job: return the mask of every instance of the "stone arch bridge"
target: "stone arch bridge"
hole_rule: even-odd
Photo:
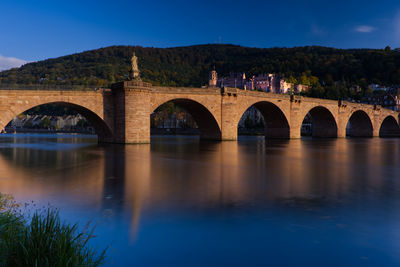
[[[192,115],[199,127],[201,138],[217,140],[237,140],[237,124],[248,107],[255,106],[264,117],[266,124],[265,136],[269,138],[299,138],[301,134],[301,125],[307,114],[311,114],[312,124],[312,136],[317,137],[343,137],[347,135],[357,137],[377,137],[400,136],[399,113],[377,106],[329,100],[242,90],[234,88],[195,88],[159,87],[136,81],[128,81],[114,84],[110,89],[103,89],[88,91],[60,90],[14,90],[3,88],[0,92],[0,128],[2,129],[17,115],[29,109],[43,104],[56,103],[70,107],[84,116],[90,121],[99,137],[99,142],[130,143],[150,143],[150,116],[159,106],[170,101],[183,107]]]

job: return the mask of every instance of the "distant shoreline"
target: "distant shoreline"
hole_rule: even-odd
[[[83,131],[76,130],[72,131],[68,130],[63,130],[41,129],[35,129],[19,128],[14,130],[12,129],[6,129],[6,131],[1,133],[7,134],[20,133],[28,133],[36,134],[34,133],[53,134],[58,134],[56,133],[65,134],[77,134],[94,135],[98,135],[94,132],[88,131],[81,130]],[[184,135],[193,136],[200,135],[200,131],[197,129],[193,129],[171,128],[151,128],[151,135]],[[238,131],[238,135],[252,135],[259,136],[265,134],[264,129],[249,129],[239,128]],[[303,134],[305,135],[309,135],[309,131],[304,131]]]
[[[79,130],[72,130],[74,131],[68,130],[61,130],[43,129],[32,129],[26,128],[8,129],[6,128],[4,133],[8,134],[19,133],[70,133],[85,134],[96,135],[96,133],[91,131]]]

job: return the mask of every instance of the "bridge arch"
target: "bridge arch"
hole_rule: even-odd
[[[381,124],[380,125],[379,136],[382,137],[399,137],[400,135],[400,127],[396,119],[391,115],[390,115],[383,119],[383,120]]]
[[[372,137],[373,135],[373,126],[372,121],[370,117],[365,111],[361,110],[357,110],[353,112],[352,112],[346,126],[346,135],[352,137]]]
[[[267,101],[259,101],[254,103],[246,108],[246,110],[238,114],[239,118],[237,121],[238,125],[245,113],[253,107],[257,109],[260,112],[264,119],[265,124],[264,129],[266,139],[267,138],[280,138],[285,139],[290,138],[290,128],[288,120],[286,116],[280,107],[271,102]]]
[[[48,104],[53,104],[69,108],[77,112],[86,118],[94,128],[96,133],[98,137],[99,142],[113,142],[113,134],[111,129],[103,119],[94,111],[87,107],[84,107],[83,105],[65,101],[53,101],[51,102],[44,102],[27,105],[23,105],[22,107],[14,108],[16,107],[10,108],[11,111],[6,114],[3,114],[1,122],[1,128],[4,129],[7,124],[14,118],[20,114],[30,109],[40,106]]]
[[[221,129],[217,120],[209,108],[204,105],[198,101],[192,99],[186,98],[169,98],[154,104],[152,108],[152,112],[154,112],[161,106],[170,102],[174,103],[176,105],[181,107],[187,111],[193,118],[197,124],[200,132],[200,139],[221,140],[222,136]]]
[[[309,110],[303,118],[303,125],[308,115],[311,121],[311,133],[312,137],[316,137],[333,138],[337,137],[338,129],[337,123],[335,117],[330,110],[326,107],[320,105],[314,107]]]

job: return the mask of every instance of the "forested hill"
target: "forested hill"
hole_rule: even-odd
[[[400,85],[400,53],[398,49],[392,51],[389,47],[380,50],[370,49],[338,49],[314,46],[308,47],[282,48],[251,48],[232,45],[197,45],[195,46],[168,48],[149,48],[129,46],[113,46],[27,64],[19,68],[0,72],[0,83],[7,84],[19,83],[24,84],[36,84],[40,82],[50,84],[72,84],[102,86],[107,86],[111,83],[125,79],[129,72],[130,59],[134,50],[138,57],[143,80],[159,85],[182,86],[194,86],[198,87],[207,83],[208,79],[208,72],[215,66],[220,75],[227,75],[231,72],[246,72],[247,76],[265,73],[276,73],[284,75],[289,81],[313,85],[313,96],[333,98],[347,96],[351,93],[349,88],[354,85],[359,85],[363,90],[357,94],[368,94],[367,85],[371,83],[386,85]]]

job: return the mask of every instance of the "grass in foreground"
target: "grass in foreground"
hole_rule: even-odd
[[[56,210],[49,208],[43,211],[35,211],[29,221],[20,211],[20,205],[15,202],[11,196],[0,194],[0,266],[49,266],[53,267],[70,266],[100,266],[104,261],[105,251],[98,253],[88,245],[89,240],[93,237],[93,230],[79,231],[78,226],[61,222],[58,212]]]

